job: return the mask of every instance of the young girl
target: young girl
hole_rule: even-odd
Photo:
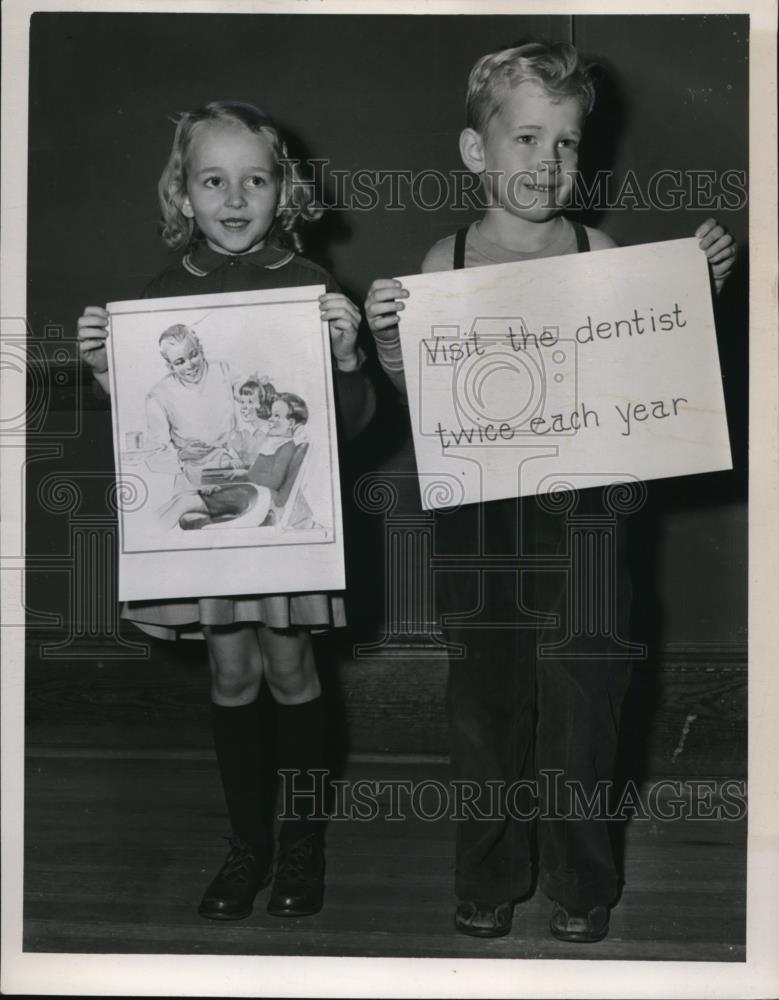
[[[243,425],[239,428],[233,441],[233,446],[247,465],[251,464],[256,456],[260,447],[267,438],[268,426],[271,405],[277,394],[275,388],[266,377],[259,378],[252,376],[239,387],[238,394],[239,417]]]
[[[267,912],[280,916],[301,916],[317,912],[322,907],[324,870],[321,803],[314,792],[319,788],[312,771],[323,768],[325,731],[323,702],[311,642],[311,629],[345,624],[342,598],[332,594],[300,593],[137,602],[124,606],[121,613],[150,635],[171,639],[193,633],[205,635],[210,666],[214,742],[232,830],[228,857],[204,894],[198,913],[208,918],[237,919],[249,915],[257,891],[270,881],[274,851],[272,832],[264,820],[257,700],[261,682],[266,681],[277,707],[278,767],[301,772],[295,790],[313,789],[304,807],[299,795],[280,827],[274,881]],[[223,100],[179,117],[170,156],[159,183],[163,239],[170,248],[184,250],[181,258],[150,282],[143,297],[207,294],[324,283],[328,291],[320,299],[321,317],[329,323],[338,409],[343,433],[352,437],[370,421],[376,401],[356,344],[359,312],[321,268],[298,255],[300,224],[320,216],[309,187],[302,183],[277,128],[265,114],[249,104]],[[78,322],[79,351],[105,392],[109,391],[105,343],[109,315],[103,307],[88,305]]]

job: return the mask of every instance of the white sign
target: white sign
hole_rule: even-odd
[[[344,587],[341,511],[329,335],[320,318],[318,297],[325,289],[313,286],[262,291],[110,303],[109,356],[119,523],[119,598],[125,600],[338,590]]]
[[[732,467],[706,259],[694,238],[633,247],[400,278],[410,295],[399,327],[423,506],[427,509],[583,487],[717,471]],[[746,336],[746,331],[730,331],[731,336]]]

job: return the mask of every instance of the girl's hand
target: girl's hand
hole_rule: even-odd
[[[712,272],[716,293],[720,291],[733,266],[736,255],[736,246],[732,235],[720,224],[714,218],[709,218],[695,231],[695,236],[699,241],[700,248],[705,251]]]
[[[370,287],[365,304],[365,311],[367,321],[372,334],[380,340],[382,332],[398,325],[399,319],[398,312],[405,308],[402,299],[408,298],[409,293],[397,279],[376,279]]]
[[[348,371],[356,370],[359,366],[360,362],[356,347],[357,333],[361,317],[358,308],[342,293],[325,293],[319,298],[321,319],[329,323],[332,352],[339,370]]]
[[[108,369],[107,354],[105,345],[108,331],[109,314],[105,308],[98,306],[87,306],[78,320],[78,344],[81,357],[94,371],[95,375],[105,373]]]

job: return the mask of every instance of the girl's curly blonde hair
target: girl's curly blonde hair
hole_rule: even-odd
[[[297,161],[289,159],[286,145],[277,127],[267,114],[246,101],[214,101],[194,111],[181,113],[174,118],[176,129],[169,158],[162,172],[158,186],[158,196],[162,214],[161,237],[171,249],[186,248],[200,235],[195,222],[182,213],[182,204],[187,193],[187,159],[194,136],[204,123],[225,122],[244,127],[253,133],[265,135],[271,142],[280,181],[280,194],[277,215],[265,239],[299,252],[302,248],[299,229],[302,224],[321,217],[323,209],[315,200],[313,188],[300,174]]]

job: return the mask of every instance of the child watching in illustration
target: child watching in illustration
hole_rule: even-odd
[[[231,442],[246,466],[251,465],[267,435],[271,406],[277,394],[273,385],[267,377],[253,375],[240,385],[237,393],[238,415],[238,427]]]
[[[531,821],[516,818],[516,811],[490,808],[489,787],[506,789],[557,772],[590,799],[600,782],[612,779],[621,706],[631,673],[628,661],[588,661],[586,652],[574,659],[535,658],[538,646],[547,638],[543,630],[454,626],[443,621],[443,638],[465,650],[464,657],[451,660],[447,693],[453,777],[473,783],[481,792],[471,816],[458,823],[455,884],[458,900],[454,923],[459,932],[478,937],[499,937],[511,929],[515,903],[527,897],[532,888]],[[572,45],[533,42],[483,56],[471,70],[467,94],[467,125],[460,137],[460,153],[466,168],[481,176],[488,207],[479,221],[434,245],[421,264],[423,272],[514,262],[615,247],[609,235],[565,218],[563,211],[573,191],[583,125],[595,99],[591,77]],[[538,827],[539,885],[554,903],[549,930],[563,941],[594,942],[606,936],[619,888],[608,823],[603,816],[554,816],[555,807],[566,808],[545,792],[546,781],[538,780],[541,817]],[[436,549],[442,554],[478,551],[506,557],[519,552],[518,531],[522,530],[523,553],[564,552],[565,535],[558,522],[542,515],[533,496],[524,500],[503,500],[447,511],[436,519]],[[408,293],[396,279],[374,280],[366,300],[366,314],[384,369],[399,389],[405,390],[398,324]],[[478,575],[452,572],[435,579],[439,615],[463,615],[486,601],[482,619],[497,622],[518,621],[517,595],[512,584],[480,591]],[[708,259],[717,291],[721,287],[736,255],[733,239],[711,218],[699,226],[695,234]],[[535,606],[549,618],[565,621],[567,597],[562,574],[545,574],[562,582],[536,581]],[[616,597],[623,617],[629,607],[629,585],[621,565]],[[579,508],[600,499],[597,489],[578,493]]]

